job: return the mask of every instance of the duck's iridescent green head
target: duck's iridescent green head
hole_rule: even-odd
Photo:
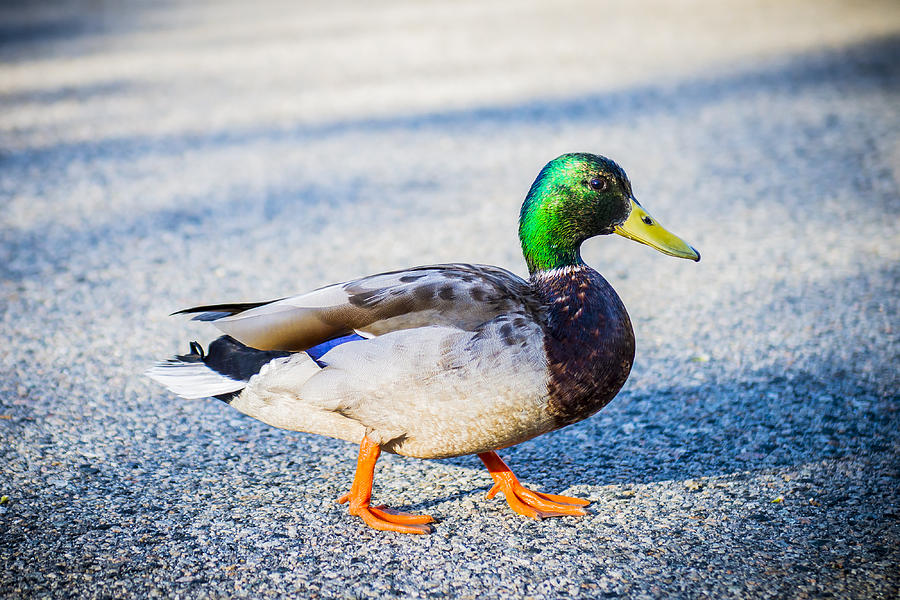
[[[667,254],[699,261],[699,253],[686,243],[661,227],[634,199],[630,182],[623,169],[613,161],[602,156],[584,153],[564,154],[549,162],[541,171],[532,185],[521,209],[519,227],[519,235],[524,255],[531,273],[549,270],[581,263],[580,245],[592,236],[616,233],[653,247]]]

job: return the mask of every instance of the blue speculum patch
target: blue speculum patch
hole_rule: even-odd
[[[356,333],[351,334],[329,340],[306,350],[306,352],[319,366],[324,368],[327,365],[319,359],[330,350],[344,343],[354,341],[362,340],[366,339]]]

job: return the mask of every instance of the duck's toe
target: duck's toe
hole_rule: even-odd
[[[407,513],[388,508],[384,505],[368,508],[371,512],[383,520],[399,524],[426,524],[434,522],[434,518],[429,515],[425,514],[420,515],[416,514]]]
[[[366,505],[356,505],[352,501],[349,508],[349,513],[358,516],[369,526],[378,530],[415,534],[428,534],[434,531],[428,524],[435,520],[429,515],[417,515],[394,510],[382,505],[374,507]],[[347,494],[338,499],[338,503],[344,503],[350,500],[351,495]]]

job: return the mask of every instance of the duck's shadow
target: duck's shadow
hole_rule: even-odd
[[[869,457],[884,451],[884,423],[897,417],[889,411],[888,403],[860,382],[844,384],[845,394],[837,395],[819,378],[805,373],[795,373],[789,378],[778,374],[758,383],[739,383],[723,386],[703,385],[644,393],[625,393],[593,418],[499,452],[525,486],[541,491],[599,499],[603,486],[626,487],[663,481],[723,477],[739,473],[795,468],[808,463],[863,455]],[[473,497],[483,498],[491,486],[488,474],[476,457],[464,456],[440,461],[459,469],[483,471],[486,483],[405,506],[405,510],[424,510],[446,502]]]

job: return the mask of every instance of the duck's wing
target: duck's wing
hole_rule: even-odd
[[[262,350],[301,351],[333,338],[353,332],[370,337],[394,331],[432,325],[439,325],[469,331],[501,314],[520,313],[536,316],[541,307],[528,283],[521,278],[501,268],[483,265],[446,264],[412,268],[407,270],[384,273],[321,288],[308,293],[265,303],[211,305],[182,310],[178,313],[197,313],[195,319],[213,322],[223,332],[252,347]]]

